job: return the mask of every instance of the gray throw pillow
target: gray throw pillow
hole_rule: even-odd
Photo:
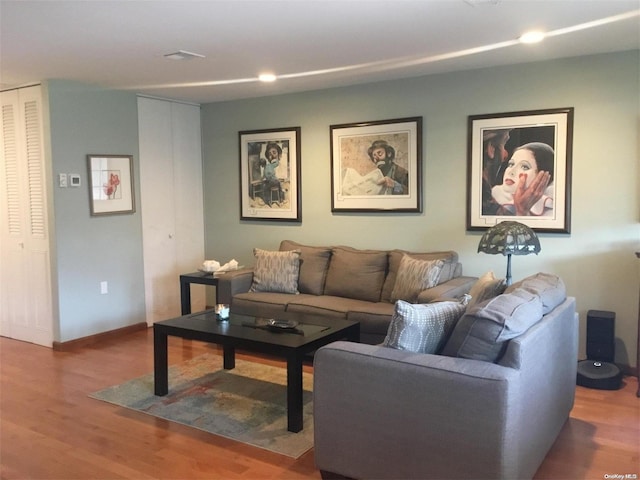
[[[438,279],[444,263],[442,260],[427,261],[415,259],[405,254],[400,263],[394,287],[391,296],[391,301],[403,300],[411,303],[415,303],[419,293],[427,289],[435,287],[438,283]]]
[[[255,248],[254,251],[255,261],[252,284],[249,291],[252,292],[272,292],[298,294],[298,286],[300,255],[300,251],[268,251]]]
[[[301,252],[300,259],[299,283],[298,288],[301,293],[306,293],[316,295],[321,295],[323,294],[331,253],[331,247],[317,247],[302,245],[289,240],[283,240],[280,245],[280,251],[285,251],[298,250]]]
[[[462,302],[449,301],[426,304],[413,304],[400,300],[395,303],[395,309],[383,346],[418,353],[437,353],[445,342],[456,323],[463,314],[466,307]]]
[[[456,325],[442,352],[442,355],[494,362],[498,361],[504,352],[507,341],[524,333],[542,318],[542,303],[538,296],[523,289],[515,289],[514,291],[500,295],[468,309]]]
[[[543,305],[543,314],[547,314],[566,299],[566,288],[561,278],[553,274],[540,272],[513,284],[506,289],[504,293],[509,293],[518,288],[522,288],[530,292],[539,296]]]

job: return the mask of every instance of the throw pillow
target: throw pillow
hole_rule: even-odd
[[[375,302],[379,302],[382,286],[385,278],[387,267],[387,252],[375,250],[360,250],[347,247],[334,247],[333,249],[325,286],[324,294]]]
[[[492,271],[487,272],[475,282],[469,292],[470,298],[468,305],[468,309],[475,305],[502,294],[505,290],[506,286],[503,279],[497,279]]]
[[[252,292],[272,292],[298,294],[299,263],[300,251],[296,250],[292,251],[267,251],[256,248],[254,250],[255,261],[253,277],[253,281],[249,291]]]
[[[305,246],[289,240],[283,240],[280,245],[280,251],[300,250],[300,261],[299,284],[298,287],[300,292],[316,295],[321,295],[323,294],[331,253],[331,247],[321,247]]]
[[[427,252],[425,253],[411,252],[397,249],[389,251],[388,268],[388,273],[385,280],[381,296],[381,301],[386,302],[391,302],[391,296],[395,283],[398,271],[402,258],[406,255],[416,259],[428,261],[437,260],[442,260],[444,264],[438,280],[438,284],[448,281],[455,277],[456,272],[461,265],[458,261],[458,254],[454,251]]]
[[[543,314],[547,314],[566,299],[566,288],[561,278],[553,274],[544,273],[540,272],[513,284],[506,289],[504,293],[509,293],[518,288],[522,288],[539,296],[543,305]]]
[[[445,342],[459,318],[463,315],[466,306],[459,302],[449,301],[427,304],[412,304],[398,299],[395,305],[395,310],[382,346],[419,353],[437,353]]]
[[[542,303],[538,296],[523,289],[516,289],[510,293],[505,293],[468,309],[456,325],[442,352],[442,355],[494,362],[498,361],[504,352],[508,340],[517,337],[525,332],[542,318]]]
[[[438,279],[444,263],[442,260],[427,261],[415,259],[405,254],[401,260],[393,290],[391,296],[391,301],[403,300],[414,304],[419,293],[424,290],[435,287],[438,283]]]

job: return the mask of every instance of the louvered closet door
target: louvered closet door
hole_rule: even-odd
[[[0,203],[2,213],[0,239],[0,335],[52,347],[53,321],[51,303],[51,288],[46,186],[43,139],[42,104],[40,86],[1,92],[2,118],[0,181],[2,188]]]

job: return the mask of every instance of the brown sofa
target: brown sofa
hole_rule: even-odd
[[[300,262],[297,294],[265,291],[251,292],[254,270],[249,268],[226,273],[219,278],[218,289],[218,302],[230,304],[232,313],[273,318],[287,318],[303,314],[329,316],[359,321],[361,326],[361,343],[380,344],[385,338],[394,310],[394,287],[403,256],[407,255],[412,259],[431,261],[441,259],[443,263],[436,286],[420,291],[413,303],[428,303],[446,298],[458,298],[468,292],[478,278],[462,276],[462,268],[456,252],[450,251],[417,253],[400,250],[364,250],[343,246],[307,246],[285,239],[280,245],[279,251],[300,251]]]

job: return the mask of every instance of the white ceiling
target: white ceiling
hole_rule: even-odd
[[[68,79],[115,89],[125,89],[150,95],[200,103],[309,90],[485,67],[640,48],[640,0],[257,0],[152,0],[66,1],[0,0],[0,87],[8,88],[49,79]],[[537,28],[553,34],[541,44],[521,45],[515,40],[526,30]],[[183,49],[206,57],[185,61],[167,60],[163,55]],[[276,82],[267,84],[257,81],[258,74],[271,71],[280,77]]]

